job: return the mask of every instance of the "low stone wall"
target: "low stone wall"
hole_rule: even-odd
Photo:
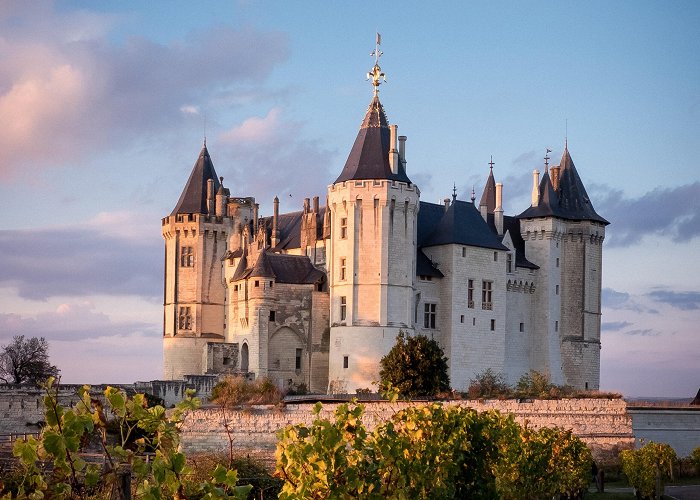
[[[627,410],[632,419],[633,432],[639,446],[645,442],[652,441],[660,443],[666,443],[672,446],[679,457],[688,457],[693,449],[700,446],[700,407],[687,407],[683,408],[677,407],[631,407]]]
[[[566,399],[562,400],[519,402],[514,400],[454,401],[444,404],[471,407],[480,412],[493,409],[513,415],[518,422],[536,428],[556,426],[571,431],[589,445],[596,460],[602,463],[615,462],[620,450],[633,447],[632,421],[626,410],[626,402],[620,399]],[[272,456],[276,447],[278,431],[286,426],[301,423],[310,425],[314,418],[311,404],[288,404],[282,407],[259,406],[240,411],[226,410],[226,417],[232,422],[234,445],[239,453],[266,452]],[[187,415],[182,427],[182,444],[184,451],[189,453],[224,452],[228,449],[228,438],[223,425],[225,415],[219,407],[203,407]],[[390,419],[395,412],[410,405],[419,405],[423,403],[407,403],[369,402],[364,404],[366,409],[364,423],[370,429]],[[339,403],[325,404],[320,416],[331,419]]]

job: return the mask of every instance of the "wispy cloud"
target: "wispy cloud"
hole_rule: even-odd
[[[659,311],[644,304],[638,297],[634,297],[626,292],[622,292],[609,288],[603,288],[601,293],[602,307],[617,310],[628,310],[642,313],[657,314],[660,312]]]
[[[637,336],[657,336],[661,335],[661,332],[651,329],[635,329],[631,330],[628,330],[622,333],[626,334],[624,335]]]
[[[647,294],[650,298],[657,302],[669,305],[672,307],[683,310],[695,310],[700,309],[700,292],[691,291],[689,292],[677,292],[669,290],[655,290]]]
[[[603,322],[601,325],[601,331],[619,331],[632,325],[632,323],[625,321],[616,321],[614,322]]]

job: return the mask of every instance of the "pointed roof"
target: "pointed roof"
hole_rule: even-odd
[[[401,163],[396,174],[392,173],[389,161],[390,139],[390,132],[387,117],[377,95],[375,95],[370,104],[346,163],[335,183],[351,180],[378,179],[385,179],[411,183]]]
[[[188,213],[208,214],[207,199],[207,183],[209,179],[213,179],[214,183],[214,192],[216,193],[221,186],[205,143],[200,153],[198,158],[195,163],[189,178],[178,201],[176,206],[171,213],[171,215]]]
[[[481,200],[479,206],[485,205],[487,208],[487,213],[494,213],[496,206],[496,188],[495,181],[493,173],[493,168],[491,168],[490,173],[485,185]]]
[[[558,191],[555,191],[548,172],[546,170],[539,186],[539,198],[537,206],[531,206],[516,217],[521,218],[556,217],[571,220],[588,220],[598,222],[607,225],[608,221],[597,214],[589,198],[569,153],[567,144],[564,150],[560,164]]]
[[[254,265],[246,269],[245,256],[241,260],[231,281],[237,281],[247,278],[272,278],[278,283],[301,284],[313,284],[325,280],[325,273],[314,266],[306,255],[301,256],[297,255],[273,253],[268,250],[263,250],[259,255]]]

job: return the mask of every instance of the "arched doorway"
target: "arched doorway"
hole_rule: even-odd
[[[243,343],[241,350],[241,371],[245,373],[249,372],[249,350],[248,345],[247,343]]]

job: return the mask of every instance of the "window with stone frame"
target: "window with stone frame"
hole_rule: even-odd
[[[347,300],[346,296],[341,296],[340,299],[340,312],[339,310],[340,316],[340,321],[345,321],[346,319],[347,305]]]
[[[492,301],[492,289],[493,281],[483,280],[482,283],[482,310],[492,310],[493,306]]]
[[[191,307],[187,306],[181,306],[179,309],[179,314],[178,325],[180,330],[192,330],[192,324]]]
[[[424,303],[424,328],[431,329],[436,329],[436,314],[437,304],[433,303]]]
[[[346,239],[347,237],[347,218],[344,217],[340,219],[340,238],[342,239]]]
[[[468,283],[468,302],[467,307],[470,308],[474,308],[474,280],[469,278]]]
[[[193,247],[189,246],[182,246],[180,253],[180,267],[194,267],[194,260]]]
[[[513,271],[513,254],[509,252],[508,254],[507,252],[506,269],[507,273],[512,273]]]
[[[346,270],[347,272],[347,261],[345,257],[341,257],[340,259],[339,274],[339,278],[342,282],[343,281],[347,279]]]
[[[300,348],[296,348],[295,355],[295,369],[297,370],[301,370],[302,358],[302,349]]]

